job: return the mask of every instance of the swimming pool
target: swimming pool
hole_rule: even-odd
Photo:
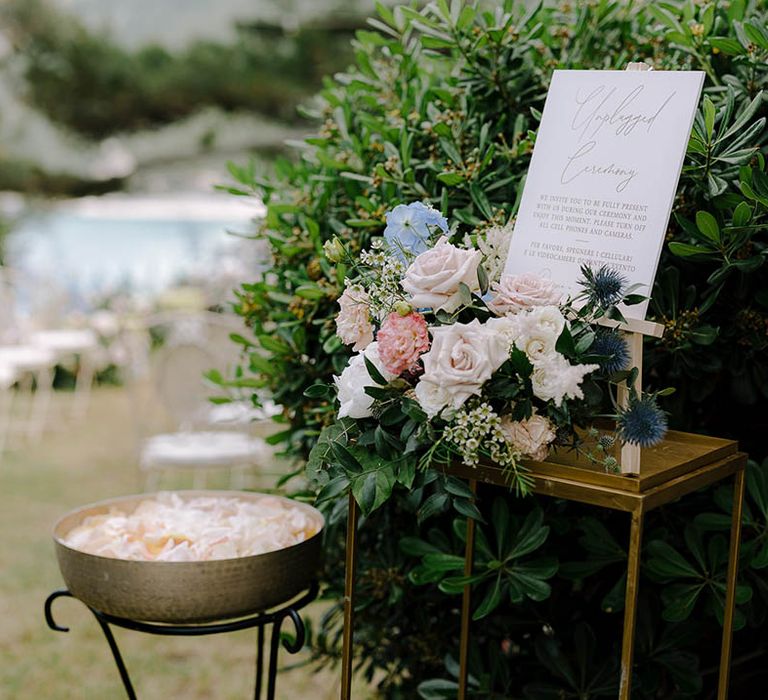
[[[257,246],[243,240],[242,235],[252,235],[254,228],[253,220],[262,214],[264,208],[256,202],[244,202],[230,196],[200,195],[189,194],[163,197],[109,196],[63,202],[29,214],[23,218],[6,240],[6,259],[11,267],[36,279],[52,281],[65,290],[78,307],[88,306],[95,299],[119,292],[147,297],[158,294],[183,281],[214,278],[218,275],[247,275],[249,262],[243,252]]]

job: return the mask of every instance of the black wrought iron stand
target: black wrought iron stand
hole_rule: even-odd
[[[186,624],[176,625],[147,622],[112,616],[87,606],[96,618],[108,643],[129,700],[136,700],[136,695],[125,664],[111,629],[111,625],[150,634],[169,636],[201,636],[257,628],[257,649],[254,700],[260,700],[263,686],[265,627],[272,624],[267,675],[266,700],[274,700],[276,682],[278,653],[281,642],[281,627],[286,618],[294,624],[295,639],[282,638],[282,646],[291,654],[297,653],[304,645],[306,631],[304,622],[298,612],[316,598],[318,593],[318,585],[315,581],[302,596],[275,610],[229,621],[201,624]],[[51,629],[61,632],[68,632],[69,628],[57,624],[53,618],[52,609],[53,602],[60,597],[75,597],[66,589],[60,589],[50,594],[46,600],[44,609],[46,622]]]

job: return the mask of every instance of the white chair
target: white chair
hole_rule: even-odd
[[[51,329],[34,332],[30,336],[31,344],[49,351],[53,354],[56,364],[64,363],[70,360],[76,362],[74,399],[72,409],[73,416],[80,419],[85,415],[88,406],[95,373],[95,366],[96,354],[99,349],[98,337],[91,329]]]
[[[4,376],[13,377],[3,391],[9,391],[12,384],[17,382],[26,406],[22,406],[17,412],[17,424],[11,426],[10,407],[7,417],[6,433],[11,427],[16,428],[29,438],[38,438],[44,429],[50,401],[56,361],[53,353],[49,350],[26,343],[24,327],[17,316],[16,273],[5,267],[0,267],[0,367]],[[0,381],[0,385],[5,386],[4,382]]]
[[[18,380],[21,393],[27,397],[28,406],[21,411],[21,420],[19,428],[29,439],[38,439],[45,428],[53,385],[54,371],[56,362],[54,354],[49,350],[31,345],[0,345],[0,365],[7,367],[14,377],[14,381]]]
[[[57,327],[65,315],[66,295],[62,290],[52,288],[48,281],[40,280],[3,266],[0,270],[0,362],[14,366],[19,376],[21,389],[29,395],[29,407],[22,427],[30,438],[39,437],[46,425],[56,365],[76,360],[76,385],[73,413],[82,417],[86,409],[94,374],[93,354],[98,348],[98,340],[93,331]],[[34,398],[31,390],[35,386]],[[47,301],[41,302],[40,297]]]
[[[233,332],[242,332],[242,322],[234,316],[209,312],[170,312],[147,318],[143,327],[134,327],[125,343],[132,353],[131,384],[140,439],[139,464],[145,475],[145,489],[154,491],[163,472],[192,472],[194,487],[204,487],[210,472],[220,470],[228,471],[230,484],[240,488],[245,487],[248,473],[262,468],[270,457],[270,450],[262,439],[253,436],[246,430],[212,430],[206,415],[211,405],[208,398],[221,393],[221,389],[204,380],[204,373],[215,368],[225,375],[238,363],[238,347],[228,336]],[[158,424],[165,426],[165,430],[157,431]],[[153,344],[159,347],[148,351]]]

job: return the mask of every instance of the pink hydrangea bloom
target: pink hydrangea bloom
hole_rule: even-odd
[[[380,358],[383,365],[387,370],[397,375],[414,368],[420,356],[429,349],[429,339],[426,321],[422,315],[416,312],[412,312],[404,316],[393,312],[386,318],[377,334],[377,338]]]

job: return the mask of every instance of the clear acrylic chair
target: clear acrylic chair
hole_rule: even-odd
[[[209,398],[222,391],[204,379],[204,374],[214,368],[227,377],[239,362],[238,347],[229,337],[232,332],[242,332],[242,323],[237,317],[211,312],[168,312],[149,317],[142,323],[135,323],[125,344],[132,356],[130,379],[139,436],[139,465],[145,476],[145,489],[156,490],[163,473],[184,472],[193,474],[193,487],[202,488],[213,471],[227,471],[231,487],[243,488],[254,471],[261,471],[270,458],[270,451],[263,439],[254,436],[246,429],[218,429],[206,418],[211,406]]]

